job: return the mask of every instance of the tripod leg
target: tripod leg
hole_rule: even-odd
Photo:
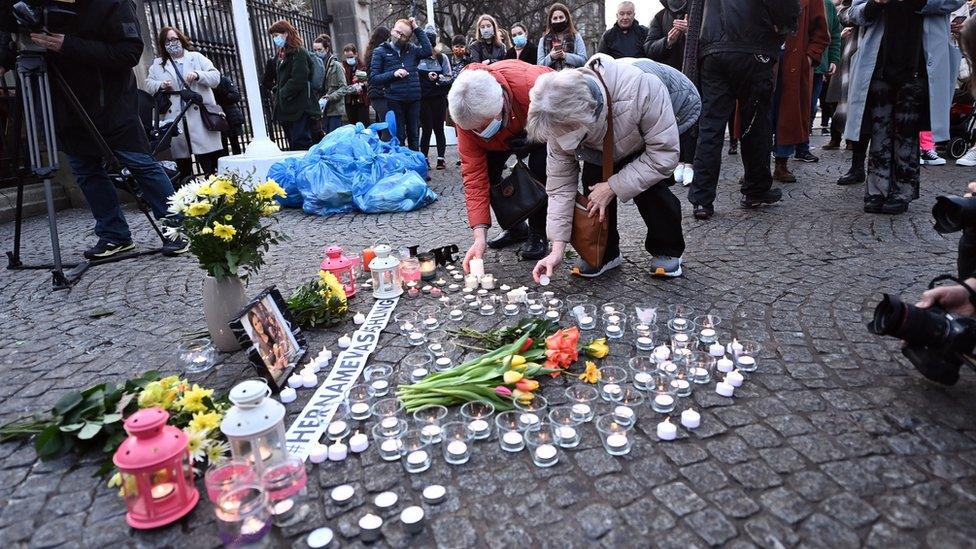
[[[20,259],[20,250],[23,213],[24,181],[22,177],[18,182],[15,210],[14,243],[12,252],[7,252],[8,260],[8,269],[13,269],[21,267],[22,263]]]
[[[54,266],[52,270],[53,282],[55,289],[69,288],[71,284],[64,274],[57,225],[56,214],[53,197],[52,184],[51,179],[47,178],[44,181],[45,198],[46,202],[53,253]]]

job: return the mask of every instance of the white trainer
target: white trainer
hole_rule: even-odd
[[[684,171],[683,176],[683,186],[687,187],[691,185],[694,179],[694,171],[692,167],[688,166]]]
[[[956,166],[972,167],[976,166],[976,145],[968,150],[965,154],[956,161]]]

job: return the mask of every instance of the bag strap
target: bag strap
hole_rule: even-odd
[[[929,289],[933,289],[939,281],[952,281],[960,285],[967,290],[969,302],[976,307],[976,291],[962,280],[951,275],[941,275],[931,280],[928,286]]]
[[[600,72],[595,68],[602,65],[597,58],[590,63],[590,68],[594,73],[600,82],[604,90],[606,98],[607,126],[603,142],[603,157],[602,168],[603,182],[607,182],[614,173],[614,156],[613,152],[614,136],[614,130],[612,101],[609,90]]]

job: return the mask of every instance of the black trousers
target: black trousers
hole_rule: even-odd
[[[510,151],[489,151],[486,155],[486,162],[489,181],[490,185],[500,184],[508,159],[514,154]],[[532,173],[544,186],[546,182],[546,163],[547,151],[544,145],[532,151],[526,159],[526,163]],[[536,234],[545,235],[546,227],[547,204],[530,215],[527,221],[530,231]]]
[[[909,202],[918,197],[920,172],[919,163],[919,135],[922,111],[927,102],[927,79],[917,78],[904,83],[892,84],[880,78],[873,78],[870,85],[869,96],[870,111],[866,110],[864,116],[871,116],[871,141],[868,151],[866,197],[879,196],[889,199],[898,199]]]
[[[367,127],[372,123],[369,112],[369,108],[367,105],[360,103],[347,103],[346,105],[347,119],[350,124],[361,123]]]
[[[740,151],[745,173],[740,191],[745,195],[760,194],[770,189],[772,182],[770,167],[770,157],[772,146],[772,129],[770,115],[773,86],[772,59],[752,54],[734,53],[717,53],[706,56],[701,63],[702,114],[699,123],[699,134],[694,164],[695,176],[689,191],[689,201],[695,205],[711,206],[714,201],[721,167],[725,129],[738,101],[742,123],[742,130]]]
[[[679,200],[671,191],[666,182],[662,181],[637,196],[633,200],[647,228],[644,246],[650,255],[678,257],[683,255],[685,247],[681,222],[681,205]],[[620,255],[620,237],[618,229],[617,200],[613,200],[607,208],[607,214],[609,221],[609,231],[607,249],[604,258],[604,263]],[[602,166],[584,162],[581,179],[584,195],[589,195],[591,186],[603,181]],[[630,159],[625,159],[616,166],[614,172],[628,163]]]
[[[218,159],[225,154],[223,150],[219,150],[210,153],[193,155],[201,169],[203,177],[217,173]],[[175,160],[181,181],[185,180],[193,176],[193,160],[189,158]]]
[[[438,97],[426,97],[421,100],[421,139],[420,152],[428,157],[431,138],[432,133],[436,141],[437,157],[444,158],[446,150],[446,140],[444,127],[447,110],[447,96]]]

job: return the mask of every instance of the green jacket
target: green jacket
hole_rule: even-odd
[[[284,58],[276,61],[276,84],[274,92],[275,101],[274,108],[274,118],[280,122],[295,122],[305,114],[315,119],[322,118],[317,99],[311,91],[312,66],[309,52],[303,48],[285,52]]]
[[[326,63],[326,72],[323,92],[322,97],[327,100],[327,104],[324,115],[329,116],[341,116],[345,117],[346,113],[345,102],[345,96],[356,93],[352,87],[346,84],[345,72],[341,64],[335,56],[331,55],[324,60]]]
[[[830,63],[834,63],[838,67],[840,66],[842,46],[841,39],[841,31],[842,29],[835,5],[831,0],[824,0],[828,29],[831,37],[831,41],[827,51],[822,57],[822,63],[815,69],[814,73],[818,75],[823,75],[828,72]]]

